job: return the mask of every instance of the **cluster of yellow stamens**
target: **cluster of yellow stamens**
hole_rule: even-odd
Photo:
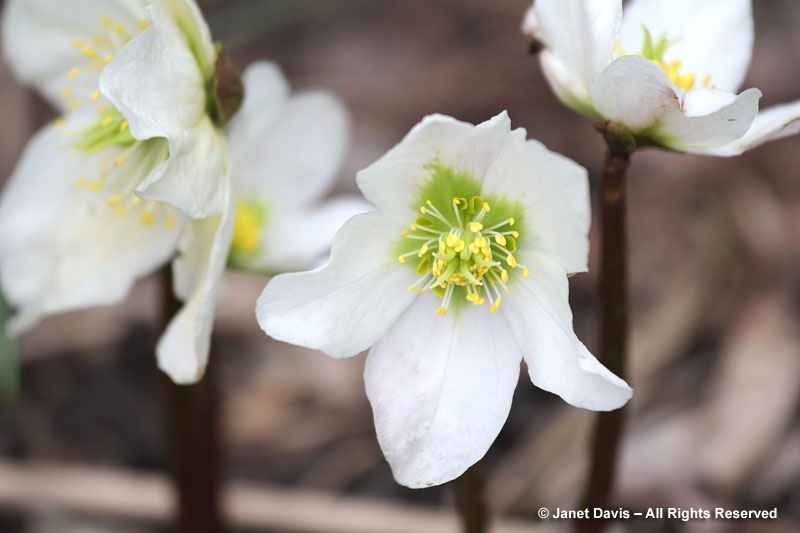
[[[630,54],[624,51],[621,47],[621,42],[617,41],[613,47],[612,54],[616,58],[628,55],[635,55],[643,57],[652,61],[665,73],[673,84],[684,91],[687,91],[695,87],[697,76],[693,73],[681,73],[683,66],[682,61],[676,60],[667,63],[663,58],[665,52],[675,41],[669,39],[664,35],[654,42],[648,28],[643,28],[644,34],[644,44],[641,52]],[[707,88],[716,88],[716,86],[711,84],[711,74],[707,73],[703,79],[702,87]]]
[[[513,216],[487,227],[483,220],[491,210],[490,204],[478,195],[469,199],[458,197],[452,198],[452,214],[445,215],[428,199],[420,209],[421,214],[409,228],[401,233],[404,239],[422,241],[420,247],[398,256],[398,262],[405,263],[409,258],[417,257],[416,272],[421,278],[407,289],[419,293],[430,289],[444,300],[436,312],[445,316],[457,291],[462,292],[466,300],[474,305],[482,305],[488,297],[490,301],[489,313],[494,313],[501,305],[503,293],[508,294],[509,270],[521,268],[523,277],[528,277],[528,269],[517,261],[514,255],[519,232],[512,229],[516,222]]]
[[[106,191],[105,204],[115,217],[122,217],[130,214],[136,216],[139,222],[146,227],[154,227],[162,217],[164,226],[170,230],[176,226],[176,220],[164,207],[136,196],[134,190],[139,180],[167,156],[166,142],[162,139],[140,142],[131,135],[128,122],[116,108],[101,100],[101,93],[96,89],[91,95],[91,102],[98,105],[96,122],[72,133],[80,139],[71,145],[85,158],[97,157],[103,170],[92,179],[85,176],[76,178],[73,185],[93,193]],[[114,53],[127,43],[133,36],[122,24],[116,23],[107,14],[99,18],[98,34],[86,40],[74,40],[70,46],[79,51],[85,63],[72,67],[66,74],[69,79],[76,79],[84,70],[98,72],[113,59]],[[60,95],[67,110],[75,110],[83,104],[75,95],[75,91],[68,87]],[[62,127],[67,123],[62,117],[55,121],[55,127]],[[146,21],[140,21],[138,30],[143,30],[149,25]]]

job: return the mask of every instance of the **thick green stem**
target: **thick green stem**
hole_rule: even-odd
[[[486,533],[488,524],[488,512],[484,494],[485,484],[485,477],[482,459],[469,468],[456,482],[456,501],[464,533]]]
[[[626,173],[630,160],[630,149],[615,142],[606,132],[609,148],[602,176],[601,199],[602,234],[600,283],[601,311],[600,360],[611,372],[626,380],[628,329],[627,296],[626,183]],[[624,426],[626,410],[622,408],[614,411],[597,413],[593,437],[591,467],[582,502],[582,507],[606,509],[611,501],[619,447]],[[594,533],[602,531],[607,523],[597,520],[583,520],[576,522],[576,530],[582,533]]]
[[[216,366],[210,357],[210,362],[201,381],[193,385],[177,385],[167,375],[162,373],[163,400],[165,405],[165,429],[170,470],[177,499],[177,507],[175,517],[175,530],[179,533],[221,533],[224,529],[220,510],[221,450],[219,434],[219,395]],[[182,305],[175,298],[172,291],[171,272],[168,266],[162,274],[164,300],[163,305],[163,319],[165,326]]]

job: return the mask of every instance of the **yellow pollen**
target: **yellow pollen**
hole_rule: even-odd
[[[102,127],[105,127],[109,125],[114,121],[113,117],[111,117],[109,116],[102,121],[101,124]]]
[[[58,128],[63,126],[66,124],[66,120],[63,118],[58,118],[53,122],[54,126]]]
[[[142,30],[146,29],[149,25],[150,24],[149,21],[143,20],[142,19],[139,23],[139,26],[141,30]]]
[[[120,132],[123,132],[127,130],[129,126],[129,124],[127,120],[123,122],[120,127]]]
[[[425,207],[420,207],[420,210],[421,214],[426,214],[426,211]]]
[[[122,165],[125,161],[126,160],[126,156],[124,155],[120,155],[114,162],[114,166],[118,166]]]
[[[519,238],[519,233],[516,231],[512,231],[512,235],[515,239],[518,238]]]
[[[469,226],[469,230],[474,233],[476,233],[482,230],[484,225],[479,222],[471,222]]]
[[[399,262],[401,263],[405,263],[405,257],[403,256],[399,256],[398,259]]]
[[[427,253],[428,248],[427,244],[425,244],[419,249],[418,256],[420,258]]]
[[[107,15],[102,15],[100,18],[101,23],[107,28],[111,28],[112,24],[112,22],[109,16]]]
[[[96,102],[97,101],[98,101],[100,97],[100,93],[99,91],[95,91],[92,95],[92,100]]]
[[[74,78],[80,73],[80,69],[79,67],[75,67],[69,71],[68,76],[70,78]]]
[[[453,205],[459,205],[459,200],[458,198],[454,198],[453,201]]]
[[[80,106],[80,102],[76,99],[72,99],[67,102],[66,106],[67,110],[71,111],[76,109]]]
[[[83,45],[82,41],[78,40],[76,40],[72,42],[72,47],[78,49],[82,47]]]
[[[488,202],[484,202],[482,207],[486,212],[490,212],[491,210],[490,206],[489,206]]]
[[[441,307],[439,307],[436,312],[438,314],[442,314],[443,312],[443,308]]]
[[[512,254],[508,254],[506,260],[508,264],[511,268],[516,268],[516,260]]]
[[[416,229],[417,229],[415,224],[411,224],[410,227],[411,231],[416,231]]]
[[[168,230],[173,230],[175,227],[176,222],[174,217],[173,216],[169,216],[166,223],[166,226]]]
[[[131,199],[130,204],[133,207],[135,207],[141,204],[143,201],[140,197],[136,196],[135,196]]]
[[[121,195],[112,195],[107,198],[107,204],[110,206],[114,206],[118,204],[123,200],[123,196]]]
[[[408,231],[407,230],[403,230],[401,233],[403,237],[407,236],[408,235]]]
[[[494,305],[495,309],[499,309],[500,306],[502,301],[502,297],[500,296],[498,296],[496,300]]]
[[[515,220],[513,217],[509,219],[509,224],[510,226],[514,226],[515,222]]]
[[[508,282],[509,276],[507,271],[506,270],[502,270],[501,275],[501,281],[504,283]]]
[[[233,246],[239,251],[249,255],[255,253],[259,248],[261,240],[262,215],[258,208],[243,202],[238,202],[236,208],[236,216],[234,224],[233,242]]]
[[[87,178],[80,178],[76,180],[75,179],[74,185],[79,188],[87,186],[89,182]]]
[[[415,286],[414,285],[410,285],[408,288],[408,292],[413,292],[415,290]]]
[[[140,222],[144,225],[149,227],[154,225],[156,221],[156,217],[154,213],[150,211],[147,211],[142,214],[140,218]]]
[[[67,100],[72,97],[73,91],[71,88],[67,88],[63,90],[61,94],[61,98],[64,100]]]
[[[85,55],[90,58],[96,58],[98,54],[95,50],[90,47],[86,46],[82,46],[81,48],[81,52]]]
[[[114,23],[113,28],[118,34],[123,35],[125,34],[125,32],[123,28],[120,24],[115,24]]]
[[[89,190],[93,192],[96,192],[104,188],[104,182],[98,180],[89,184]]]
[[[108,55],[110,56],[106,56],[104,60],[104,63],[107,64],[112,60],[114,56],[112,55]]]
[[[115,209],[112,214],[116,217],[121,217],[125,215],[127,213],[126,212],[125,208],[120,207],[116,209]]]
[[[529,272],[528,268],[524,268],[523,271],[523,277],[526,278],[529,276]]]
[[[497,243],[502,246],[505,246],[507,241],[503,235],[498,233],[499,234],[495,234],[494,238]]]
[[[709,72],[705,77],[703,81],[703,87],[709,87],[711,80],[711,75]]]

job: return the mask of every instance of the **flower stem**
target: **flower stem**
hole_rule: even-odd
[[[626,181],[626,174],[630,161],[631,148],[623,143],[614,143],[613,133],[606,130],[606,139],[609,147],[603,171],[601,190],[601,278],[600,283],[601,311],[600,360],[611,372],[626,380],[628,328],[627,299]],[[591,467],[582,502],[582,508],[608,508],[614,486],[614,477],[626,412],[624,407],[614,411],[598,413],[594,427]],[[576,530],[582,533],[593,533],[603,531],[606,522],[595,520],[581,520],[576,523]]]
[[[173,485],[177,495],[177,508],[175,512],[175,530],[180,533],[217,533],[224,531],[220,510],[221,450],[219,435],[219,393],[215,365],[211,356],[204,378],[195,385],[177,385],[165,374],[161,373],[164,405],[168,457]],[[173,295],[171,269],[167,267],[162,271],[163,317],[165,327],[180,308],[181,304]]]
[[[487,532],[488,513],[484,495],[485,479],[483,460],[479,460],[459,477],[456,483],[456,501],[464,533],[483,533]]]

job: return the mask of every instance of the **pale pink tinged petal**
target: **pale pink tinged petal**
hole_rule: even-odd
[[[632,391],[626,383],[599,363],[577,338],[573,330],[572,315],[568,301],[568,280],[565,272],[559,264],[548,257],[533,253],[521,255],[520,261],[524,261],[530,272],[529,278],[521,278],[508,286],[512,293],[504,297],[500,312],[508,320],[515,337],[521,348],[533,383],[543,389],[558,395],[567,402],[575,406],[598,411],[612,410],[622,406],[632,397]]]
[[[285,274],[275,277],[267,286],[258,301],[256,312],[259,323],[266,333],[275,339],[323,351],[333,357],[339,358],[352,356],[372,346],[385,332],[412,301],[414,294],[406,289],[417,280],[414,269],[398,262],[394,250],[407,223],[406,218],[380,213],[369,213],[352,217],[335,235],[330,261],[325,267],[309,272]]]
[[[435,313],[442,300],[428,292],[419,296],[370,351],[365,370],[366,391],[373,409],[378,440],[398,483],[414,488],[438,485],[456,478],[485,454],[505,422],[511,405],[513,392],[519,377],[521,353],[507,324],[498,314],[489,315],[485,306],[469,306],[445,317]]]
[[[647,27],[654,40],[664,36],[673,41],[664,55],[665,62],[682,61],[681,73],[694,73],[699,84],[710,74],[710,84],[729,92],[737,92],[743,81],[751,59],[754,35],[751,0],[633,0],[625,7],[623,26],[621,32],[623,49],[628,53],[641,52],[644,38],[643,26]]]

